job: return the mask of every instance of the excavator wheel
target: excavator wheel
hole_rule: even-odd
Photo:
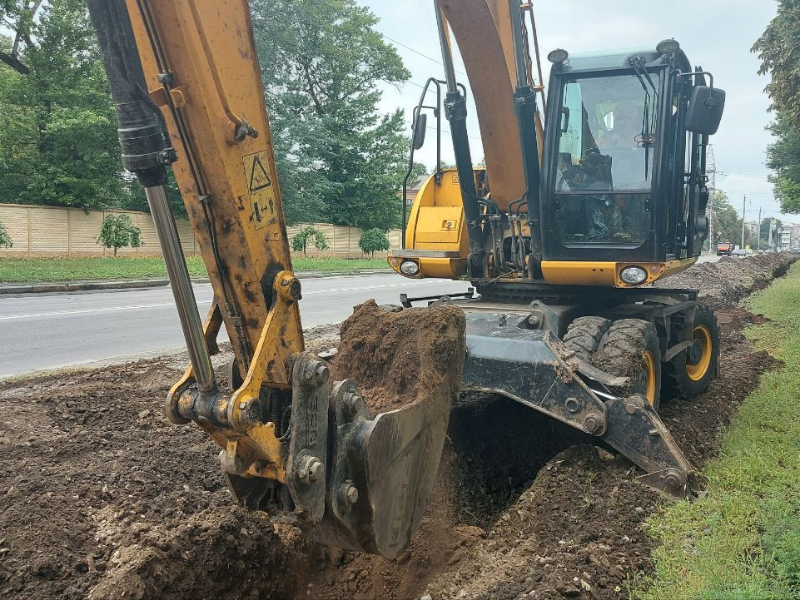
[[[662,369],[660,346],[657,332],[654,325],[646,321],[638,319],[624,319],[613,322],[601,339],[592,361],[596,366],[613,375],[630,377],[630,384],[624,388],[616,388],[611,390],[621,396],[629,396],[635,394],[643,394],[657,411],[660,400]]]
[[[569,326],[567,332],[562,341],[568,349],[574,352],[580,358],[586,361],[590,361],[593,354],[598,348],[601,340],[603,336],[612,324],[610,320],[602,317],[594,316],[586,316],[575,319]]]
[[[663,378],[664,398],[671,398],[681,397],[687,399],[693,398],[706,391],[715,375],[719,359],[720,347],[720,329],[714,312],[706,306],[698,305],[695,313],[693,334],[694,344],[690,350],[681,353],[664,365]]]

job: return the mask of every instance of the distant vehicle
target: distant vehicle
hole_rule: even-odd
[[[743,256],[741,257],[747,256],[748,253],[746,249],[741,249],[741,248],[733,251],[729,254],[736,256]]]
[[[726,242],[722,242],[717,245],[717,256],[727,255],[731,256],[734,252],[734,247],[732,243]]]

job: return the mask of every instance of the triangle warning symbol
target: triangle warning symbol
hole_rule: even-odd
[[[269,187],[272,185],[269,175],[258,155],[254,155],[249,180],[249,189],[251,193],[256,192]]]

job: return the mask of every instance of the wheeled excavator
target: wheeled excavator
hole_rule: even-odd
[[[403,249],[390,256],[390,264],[406,277],[449,277],[473,282],[468,296],[426,299],[461,308],[466,324],[462,386],[502,394],[570,425],[623,453],[646,471],[643,482],[676,497],[692,496],[701,488],[696,475],[656,413],[662,376],[686,396],[703,390],[715,373],[719,338],[713,314],[698,305],[696,292],[642,287],[694,263],[705,234],[705,148],[719,121],[725,94],[705,83],[706,72],[692,69],[676,42],[668,40],[653,50],[581,58],[555,52],[544,119],[537,106],[524,19],[530,7],[513,0],[435,0],[434,5],[443,51],[446,80],[431,80],[450,123],[458,169],[439,169],[423,186],[410,208]],[[123,164],[144,187],[163,253],[190,358],[190,366],[168,393],[165,412],[174,423],[198,423],[220,447],[221,468],[234,498],[249,509],[283,511],[314,541],[394,558],[407,547],[420,522],[436,471],[447,426],[450,396],[431,389],[428,398],[374,415],[352,380],[332,381],[328,362],[305,350],[298,306],[302,286],[294,274],[247,0],[87,0],[117,114]],[[215,299],[204,322],[200,319],[165,187],[167,169],[172,169],[212,283]],[[467,87],[455,80],[450,34],[455,34],[468,72],[482,130],[486,169],[472,167],[465,122]],[[225,389],[218,382],[211,360],[223,324],[234,351]],[[422,147],[425,127],[425,95],[415,114],[414,148]],[[401,298],[408,310],[415,299]]]

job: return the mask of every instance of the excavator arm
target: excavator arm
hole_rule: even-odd
[[[192,364],[168,394],[166,411],[173,423],[197,422],[221,447],[222,470],[236,499],[253,509],[290,509],[301,527],[316,541],[394,557],[406,547],[421,518],[437,467],[452,402],[459,386],[439,386],[398,409],[374,416],[352,380],[333,381],[329,364],[305,350],[298,306],[302,286],[293,271],[268,119],[247,0],[87,0],[118,115],[123,164],[143,185],[158,233]],[[214,301],[205,322],[201,323],[165,187],[168,166],[173,171],[214,290]],[[230,389],[220,390],[210,357],[223,324],[229,335],[234,356],[229,371]],[[440,371],[459,377],[463,359],[463,316],[458,315],[455,355]]]

